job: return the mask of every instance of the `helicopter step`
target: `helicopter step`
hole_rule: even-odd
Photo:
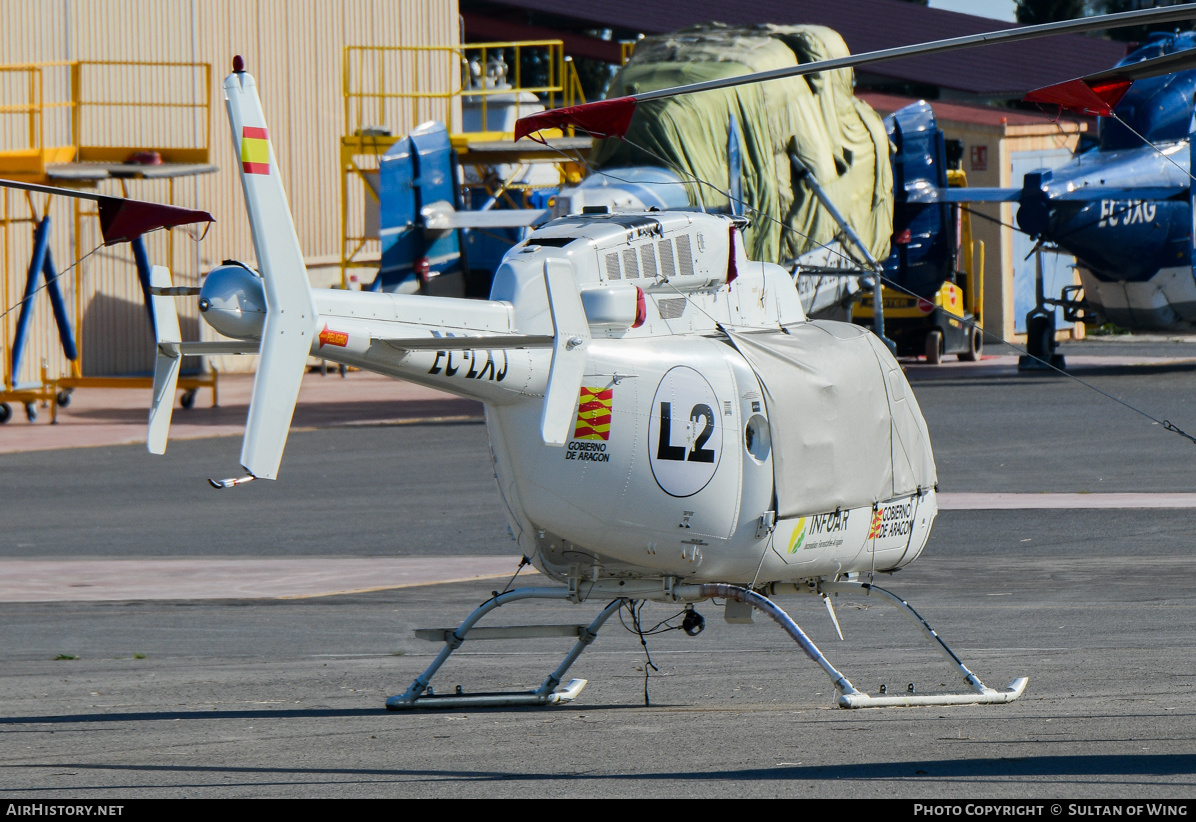
[[[810,586],[777,583],[769,586],[770,593],[800,593],[824,595],[831,593],[852,593],[875,594],[899,609],[917,625],[924,635],[959,673],[972,689],[971,693],[949,694],[914,694],[912,685],[906,694],[874,696],[858,691],[845,676],[832,665],[791,617],[768,597],[746,588],[725,584],[706,584],[676,587],[673,592],[680,598],[724,598],[748,604],[764,612],[782,627],[829,677],[838,692],[837,705],[844,709],[871,707],[934,706],[957,704],[988,704],[1013,702],[1023,694],[1028,681],[1025,677],[1016,678],[1006,690],[1000,691],[988,687],[965,666],[930,626],[907,602],[891,592],[869,583],[843,582],[824,582]]]
[[[564,675],[585,649],[593,642],[604,623],[628,601],[624,597],[617,598],[608,604],[589,625],[544,625],[479,628],[474,627],[485,615],[507,603],[528,599],[572,599],[576,592],[563,588],[524,588],[498,594],[478,607],[455,629],[421,629],[414,631],[417,638],[444,642],[444,646],[436,658],[403,694],[389,698],[385,703],[388,710],[532,706],[561,704],[575,700],[587,683],[585,679],[573,679],[560,688]],[[526,638],[540,638],[552,636],[574,636],[577,641],[564,659],[535,691],[466,694],[458,687],[455,694],[436,695],[430,685],[432,679],[448,657],[467,640]]]

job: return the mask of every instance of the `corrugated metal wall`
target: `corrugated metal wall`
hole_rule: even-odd
[[[86,94],[108,101],[202,98],[211,91],[211,161],[222,169],[216,174],[175,181],[173,202],[210,211],[219,220],[199,244],[181,231],[146,236],[151,262],[171,265],[177,285],[198,284],[200,274],[227,257],[254,260],[220,88],[234,54],[241,54],[257,82],[301,243],[310,262],[340,260],[340,192],[339,143],[343,131],[342,50],[345,45],[455,45],[459,38],[457,0],[0,0],[0,63],[94,60],[207,62],[212,65],[210,90],[189,71],[174,69],[91,69]],[[99,251],[81,264],[83,369],[86,376],[146,372],[152,368],[152,336],[127,244]],[[82,120],[84,141],[135,147],[201,143],[206,123],[197,120],[196,110],[175,110],[164,120],[159,109],[116,108],[90,111]],[[17,382],[35,380],[41,359],[48,359],[51,377],[67,373],[45,293],[36,296],[34,320]],[[101,242],[95,217],[83,217],[80,237],[73,237],[74,205],[58,198],[50,206],[55,225],[51,250],[60,270]],[[5,248],[10,275],[4,309],[21,300],[31,247],[31,225],[10,225]],[[24,147],[28,123],[9,114],[0,118],[0,150]],[[130,181],[127,196],[165,202],[172,193],[166,181]],[[68,97],[69,70],[45,70],[47,100]],[[46,144],[65,142],[69,113],[46,116]],[[10,218],[29,213],[25,196],[9,191],[0,205]],[[395,134],[405,134],[416,122],[397,107],[386,125]],[[15,310],[1,321],[3,354],[7,362],[17,314]],[[184,338],[196,339],[200,332],[191,307],[182,316]],[[0,93],[20,97],[19,80],[0,74]],[[419,83],[448,89],[449,75],[425,72]],[[74,317],[74,273],[61,279]],[[422,105],[417,118],[444,118],[435,105]],[[106,180],[99,192],[121,194],[119,183]],[[35,196],[33,205],[40,214],[46,201]]]

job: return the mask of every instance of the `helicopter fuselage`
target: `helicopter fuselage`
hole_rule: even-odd
[[[1086,294],[1108,320],[1132,327],[1164,327],[1183,322],[1196,322],[1196,283],[1192,268],[1192,211],[1184,177],[1188,165],[1189,147],[1186,141],[1163,147],[1161,154],[1149,146],[1103,152],[1092,150],[1066,167],[1027,175],[1018,213],[1019,227],[1054,244],[1076,257]]]
[[[311,354],[484,402],[495,471],[512,532],[521,549],[543,572],[556,579],[671,578],[687,581],[793,581],[900,567],[916,557],[925,544],[937,509],[933,487],[853,507],[800,511],[797,516],[777,517],[772,444],[780,427],[819,429],[823,421],[771,404],[751,364],[729,339],[726,330],[776,334],[807,322],[787,271],[779,266],[747,260],[734,219],[688,212],[572,216],[552,221],[510,252],[498,270],[490,301],[317,289],[311,293],[318,316]],[[565,260],[573,271],[591,332],[584,375],[566,443],[545,445],[538,427],[554,353],[549,347],[514,347],[502,335],[548,338],[555,332],[543,273],[547,259]],[[201,296],[205,320],[227,335],[253,338],[266,301],[254,291],[256,273],[229,265],[210,273]],[[484,347],[478,336],[496,335],[494,348]],[[453,342],[456,336],[470,336],[469,348]]]

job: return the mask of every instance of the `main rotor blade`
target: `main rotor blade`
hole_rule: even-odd
[[[1125,12],[995,31],[869,52],[766,71],[710,80],[534,114],[516,121],[515,140],[544,128],[558,128],[574,125],[600,137],[623,136],[637,103],[676,96],[844,68],[850,68],[898,58],[941,53],[978,46],[1026,40],[1059,34],[1074,33],[1136,25],[1164,23],[1196,18],[1196,2],[1178,6]]]
[[[162,228],[169,228],[201,222],[216,222],[208,212],[179,207],[38,184],[0,179],[0,187],[88,200],[97,202],[102,234],[106,246],[133,240],[145,233]]]
[[[1196,68],[1196,48],[1182,51],[1122,66],[1033,90],[1025,95],[1022,101],[1052,104],[1085,115],[1109,116],[1134,81],[1190,69]]]
[[[1115,80],[1125,80],[1136,81],[1179,71],[1196,68],[1196,49],[1188,49],[1178,52],[1140,61],[1093,74],[1081,78],[1090,83],[1096,83]]]

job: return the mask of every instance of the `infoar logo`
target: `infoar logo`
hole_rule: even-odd
[[[806,533],[807,517],[801,517],[795,526],[788,550],[791,555],[800,549],[805,539]]]

